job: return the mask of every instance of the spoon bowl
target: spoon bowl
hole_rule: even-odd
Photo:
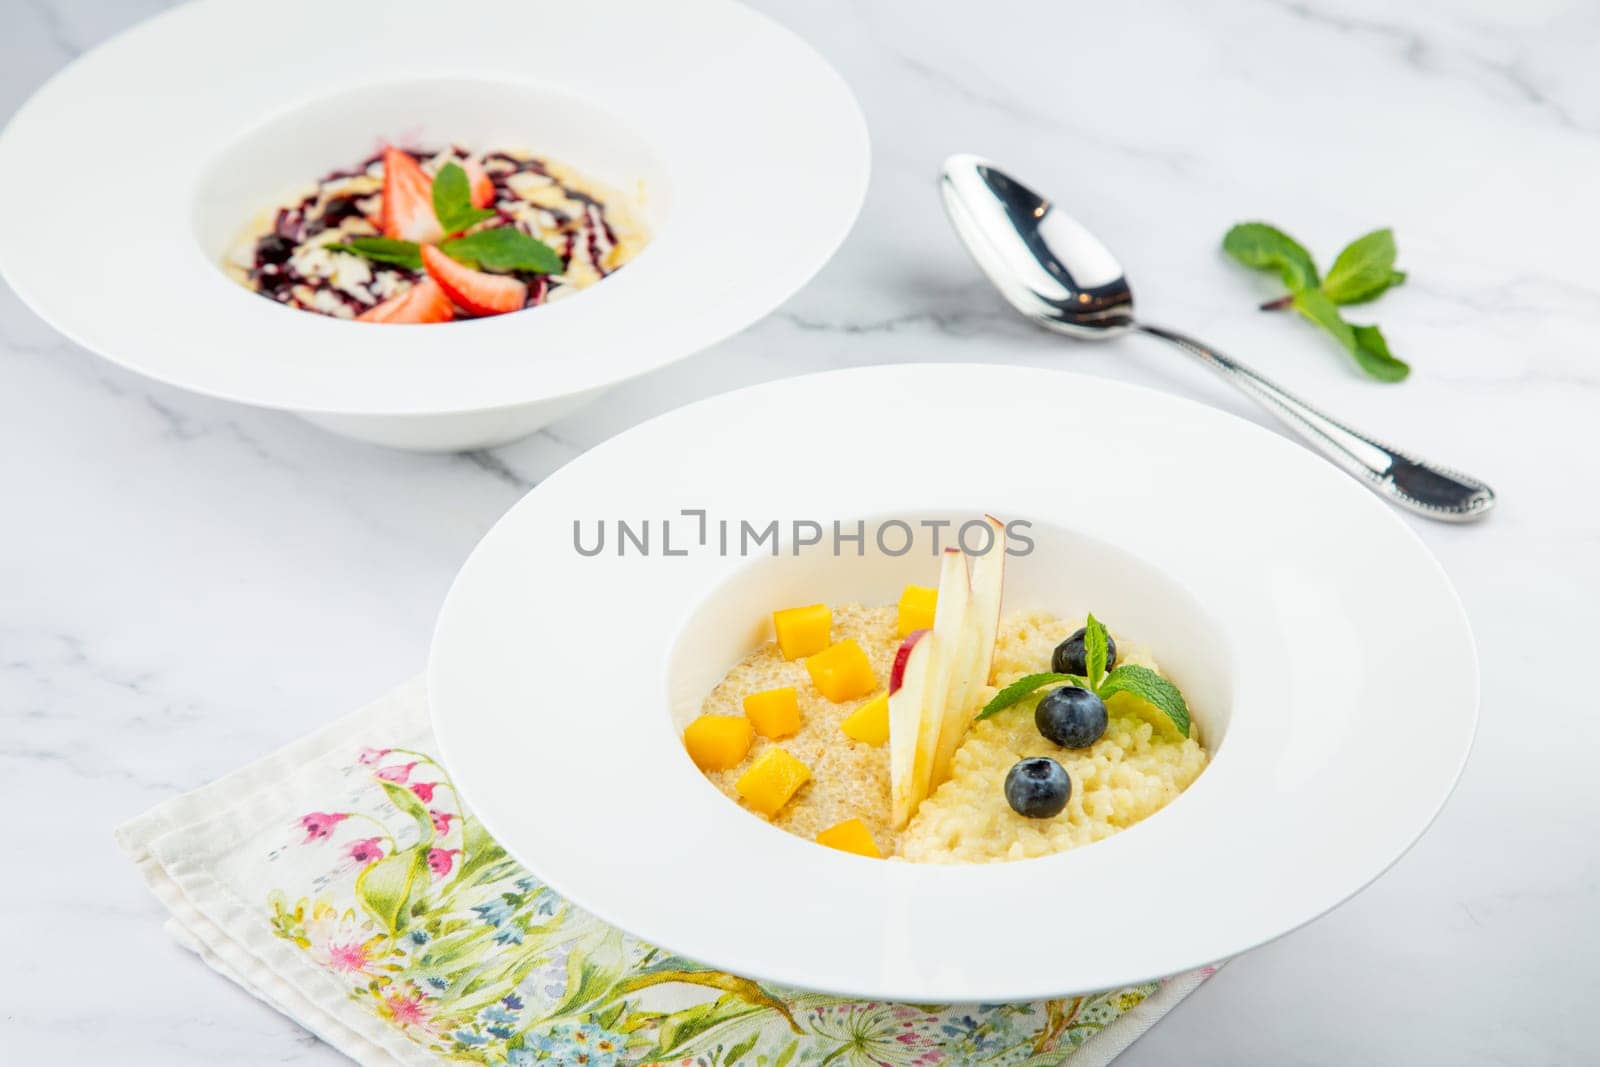
[[[1134,328],[1134,299],[1123,269],[1108,248],[1077,220],[1055,208],[1051,201],[988,162],[974,155],[955,155],[946,162],[940,184],[945,207],[955,229],[985,274],[1013,307],[1042,326],[1081,339],[1100,340],[1123,334]]]

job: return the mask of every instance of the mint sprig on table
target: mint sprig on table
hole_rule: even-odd
[[[1309,252],[1289,235],[1267,223],[1249,222],[1233,226],[1224,237],[1223,250],[1241,264],[1256,269],[1276,271],[1290,293],[1261,305],[1262,310],[1293,309],[1331,334],[1370,377],[1387,382],[1399,382],[1409,375],[1410,366],[1392,354],[1378,326],[1346,323],[1339,310],[1340,306],[1368,303],[1406,280],[1406,273],[1394,268],[1397,251],[1392,229],[1381,229],[1358,238],[1342,249],[1325,278],[1321,277]]]
[[[1065,685],[1072,685],[1094,692],[1103,701],[1118,693],[1128,693],[1145,701],[1164,713],[1183,737],[1190,736],[1191,718],[1184,696],[1174,684],[1149,668],[1126,663],[1107,672],[1108,636],[1102,624],[1090,613],[1085,626],[1085,662],[1088,678],[1065,673],[1045,672],[1027,675],[1002,688],[975,717],[975,721],[984,719],[1019,703],[1041,688]]]
[[[471,268],[493,272],[560,273],[565,265],[554,249],[510,224],[444,240],[437,246],[450,257]],[[497,214],[491,210],[475,208],[471,205],[470,185],[463,168],[454,162],[446,164],[434,179],[432,195],[435,214],[446,233],[456,233]],[[423,269],[420,246],[414,242],[385,237],[361,236],[322,246],[330,250],[358,255],[373,261],[419,271]]]

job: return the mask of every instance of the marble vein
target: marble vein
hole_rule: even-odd
[[[1173,173],[1182,174],[1188,172],[1195,162],[1187,153],[1157,148],[1151,145],[1108,137],[1097,131],[1062,121],[1054,115],[1007,97],[982,90],[956,75],[944,65],[895,52],[895,57],[902,66],[922,81],[992,113],[1024,125],[1087,142],[1125,156],[1156,162]]]
[[[474,467],[500,482],[520,491],[531,489],[537,483],[519,473],[493,451],[487,450],[478,450],[460,454],[461,458]]]
[[[1522,101],[1567,130],[1589,134],[1596,132],[1596,128],[1579,121],[1566,105],[1542,88],[1535,75],[1516,60],[1501,59],[1473,52],[1452,53],[1424,32],[1396,22],[1359,15],[1344,14],[1300,0],[1265,0],[1273,7],[1303,22],[1327,27],[1346,35],[1358,35],[1388,43],[1406,64],[1422,74],[1461,73],[1469,81],[1488,91]],[[1473,71],[1489,74],[1492,86],[1472,76]],[[1452,68],[1451,59],[1459,61],[1459,67]]]
[[[32,14],[45,32],[46,39],[67,59],[73,59],[83,53],[83,47],[76,42],[68,31],[63,14],[59,8],[48,0],[23,0],[25,6]]]
[[[906,313],[884,318],[858,321],[823,320],[795,312],[779,312],[777,318],[806,332],[851,335],[891,334],[927,327],[939,333],[955,336],[967,336],[988,330],[990,326],[1016,320],[1016,314],[1007,311],[977,312],[931,310]]]

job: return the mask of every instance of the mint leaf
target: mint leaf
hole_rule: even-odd
[[[419,245],[413,242],[384,237],[355,237],[343,242],[324,245],[326,249],[359,255],[376,262],[400,266],[413,271],[422,271]]]
[[[1388,278],[1382,286],[1374,289],[1369,293],[1354,297],[1343,297],[1337,301],[1342,305],[1354,305],[1368,303],[1376,299],[1389,289],[1404,284],[1408,276],[1407,272],[1401,271],[1390,271]]]
[[[1392,230],[1385,228],[1360,237],[1340,252],[1322,285],[1323,292],[1337,305],[1366,302],[1375,299],[1390,287],[1402,283],[1406,275],[1393,269],[1397,252]]]
[[[497,213],[491,210],[474,207],[471,200],[470,184],[465,171],[458,163],[451,162],[444,165],[434,177],[432,185],[432,199],[435,216],[446,233],[457,233],[484,219],[492,217]]]
[[[1188,738],[1191,728],[1191,719],[1184,697],[1175,685],[1154,671],[1138,665],[1128,664],[1115,668],[1096,692],[1104,701],[1117,693],[1129,693],[1147,702],[1166,714],[1181,735]]]
[[[494,271],[520,271],[547,274],[559,273],[565,268],[561,257],[551,247],[510,225],[489,228],[467,236],[446,241],[440,247],[447,255],[475,269]]]
[[[1410,366],[1391,354],[1385,339],[1376,325],[1353,325],[1351,329],[1355,340],[1355,346],[1352,353],[1362,367],[1370,376],[1386,382],[1397,382],[1405,379],[1410,373]]]
[[[1354,358],[1363,371],[1375,379],[1386,382],[1398,382],[1407,377],[1410,370],[1408,365],[1392,355],[1380,330],[1376,326],[1352,325],[1344,321],[1332,299],[1319,290],[1305,290],[1295,295],[1294,306],[1303,316],[1327,330]]]
[[[1088,688],[1085,680],[1074,675],[1051,672],[1043,672],[1024,676],[1001,689],[975,717],[974,721],[981,720],[1018,703],[1040,688],[1051,684],[1066,683]]]
[[[1085,629],[1085,662],[1088,675],[1088,688],[1096,691],[1105,677],[1108,655],[1108,637],[1105,629],[1091,613],[1087,617]]]
[[[1223,250],[1241,264],[1252,268],[1277,270],[1285,286],[1293,292],[1316,286],[1319,281],[1318,272],[1308,251],[1291,237],[1271,225],[1258,222],[1237,224],[1229,230],[1223,241]]]
[[[1344,321],[1332,299],[1318,289],[1308,289],[1295,294],[1293,305],[1304,317],[1328,331],[1348,351],[1354,352],[1355,346],[1354,336],[1350,326]]]

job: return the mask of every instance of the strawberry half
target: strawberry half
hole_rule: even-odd
[[[393,147],[386,147],[383,152],[384,176],[382,195],[381,228],[384,236],[424,244],[436,241],[444,236],[434,212],[432,201],[432,181],[408,153]]]
[[[495,192],[492,180],[477,160],[468,157],[462,164],[469,183],[471,202],[474,207],[486,208],[492,205],[495,199]]]
[[[450,298],[433,278],[425,278],[407,290],[380,303],[357,316],[357,321],[385,323],[433,323],[450,321],[454,317]]]
[[[518,310],[525,306],[527,295],[527,285],[512,277],[486,273],[466,267],[432,245],[423,245],[420,254],[427,272],[456,306],[474,315],[494,315]]]

